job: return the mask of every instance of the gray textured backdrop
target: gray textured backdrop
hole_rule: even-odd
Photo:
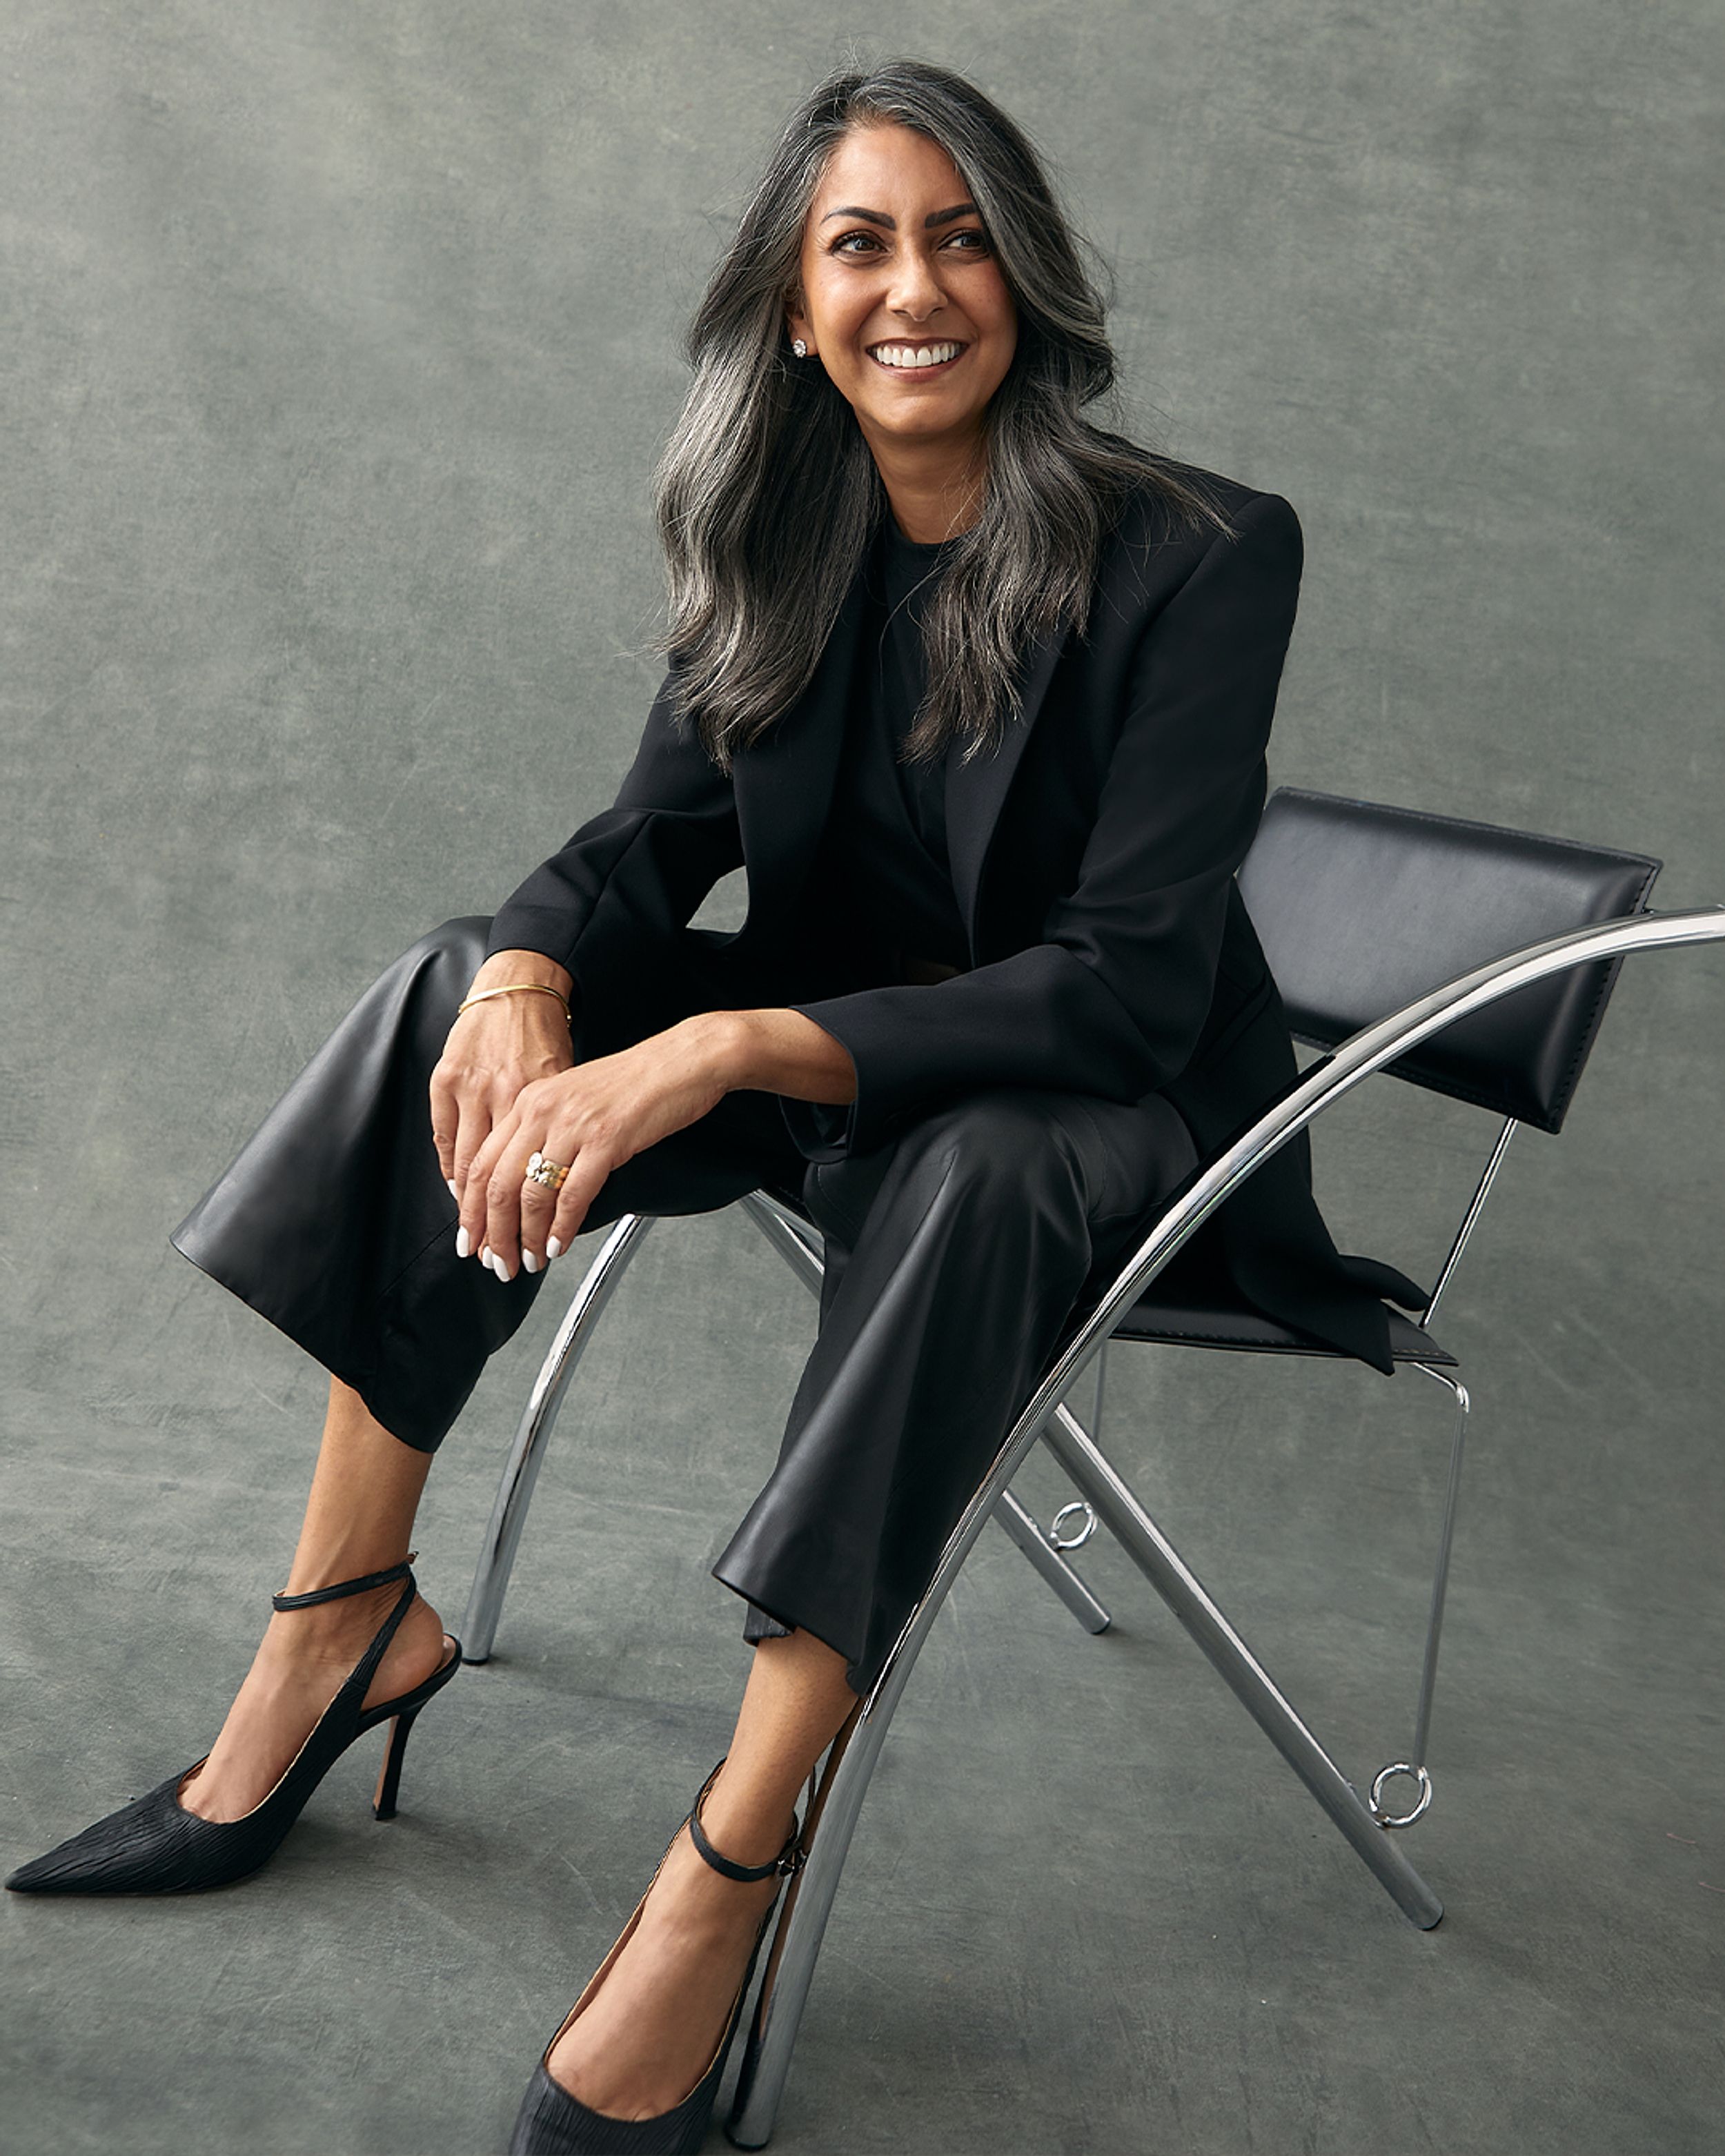
[[[196,1754],[285,1559],[321,1387],[316,1372],[171,1253],[163,1238],[363,983],[430,922],[494,902],[615,787],[656,677],[647,473],[680,393],[680,327],[773,126],[857,25],[828,3],[7,2],[0,177],[6,237],[4,1032],[10,1861]],[[1700,2150],[1725,2099],[1712,2041],[1725,1835],[1717,1802],[1722,963],[1680,952],[1628,973],[1563,1139],[1525,1139],[1448,1324],[1482,1404],[1424,1864],[1452,1907],[1429,1938],[1393,1917],[1113,1556],[1094,1560],[1117,1632],[1086,1642],[1002,1545],[985,1544],[931,1647],[857,1853],[783,2123],[794,2148]],[[880,4],[862,49],[916,51],[968,69],[1031,128],[1114,268],[1131,419],[1184,456],[1289,495],[1306,524],[1309,570],[1276,738],[1278,778],[1658,853],[1666,904],[1725,899],[1718,697],[1721,41],[1712,0],[1435,0],[1363,10],[1323,0]],[[320,1804],[267,1878],[214,1906],[8,1907],[22,2148],[461,2150],[494,2145],[537,2043],[622,1917],[742,1673],[731,1600],[704,1573],[769,1457],[810,1323],[737,1221],[661,1229],[616,1315],[539,1502],[498,1665],[458,1686],[386,1854],[357,1836],[358,1787]],[[1436,1404],[1354,1372],[1231,1369],[1121,1357],[1117,1443],[1301,1692],[1329,1693],[1343,1763],[1366,1774],[1401,1738],[1440,1447]],[[1325,1132],[1320,1171],[1344,1241],[1425,1267],[1484,1127],[1384,1085]],[[439,1466],[422,1532],[427,1584],[452,1620],[547,1300]]]

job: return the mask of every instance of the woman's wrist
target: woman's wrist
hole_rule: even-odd
[[[681,1023],[695,1050],[725,1091],[756,1090],[775,1091],[797,1099],[843,1105],[855,1100],[857,1080],[850,1052],[834,1038],[800,1011],[770,1009],[706,1013]]]
[[[567,999],[560,991],[547,983],[516,982],[486,988],[475,988],[457,1006],[457,1018],[479,1005],[511,998],[536,996],[547,998],[556,1004],[566,1024],[572,1023],[572,1014]]]
[[[489,955],[473,978],[464,1000],[497,988],[516,985],[541,987],[554,990],[567,1006],[573,994],[573,980],[568,970],[542,952],[528,950],[506,950]]]

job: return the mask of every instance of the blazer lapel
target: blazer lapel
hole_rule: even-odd
[[[974,960],[977,948],[977,910],[983,870],[989,845],[1011,783],[1070,633],[1065,631],[1039,640],[1032,649],[1026,668],[1020,710],[993,754],[963,762],[956,755],[948,757],[945,784],[947,850],[953,887]]]

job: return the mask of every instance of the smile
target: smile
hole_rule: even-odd
[[[968,347],[961,341],[944,341],[916,345],[895,342],[878,344],[867,348],[870,356],[876,363],[893,371],[930,372],[953,362]]]

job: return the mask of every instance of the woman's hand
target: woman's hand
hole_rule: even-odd
[[[707,1113],[726,1092],[731,1014],[710,1014],[685,1020],[626,1050],[539,1077],[520,1087],[510,1108],[497,1115],[461,1186],[459,1254],[479,1253],[501,1279],[512,1278],[518,1266],[531,1273],[569,1246],[607,1176],[636,1154]],[[569,1169],[559,1191],[526,1180],[529,1163],[536,1153]]]
[[[701,1013],[624,1050],[533,1081],[521,1087],[508,1111],[499,1114],[461,1183],[459,1254],[488,1252],[492,1270],[506,1281],[520,1268],[533,1273],[571,1245],[607,1175],[646,1147],[701,1119],[732,1089],[765,1090],[808,1100],[843,1103],[855,1098],[856,1080],[850,1051],[806,1015],[788,1009]],[[559,1191],[524,1180],[536,1152],[569,1170]],[[498,1002],[548,1002],[549,998],[511,997]]]
[[[564,1011],[550,994],[526,993],[489,997],[455,1019],[430,1081],[431,1127],[444,1174],[459,1203],[474,1161],[500,1121],[512,1111],[524,1086],[568,1070],[573,1060],[569,1028]],[[511,951],[495,954],[480,968],[468,993],[529,981],[552,988],[566,1003],[573,985],[566,969],[536,952]]]

